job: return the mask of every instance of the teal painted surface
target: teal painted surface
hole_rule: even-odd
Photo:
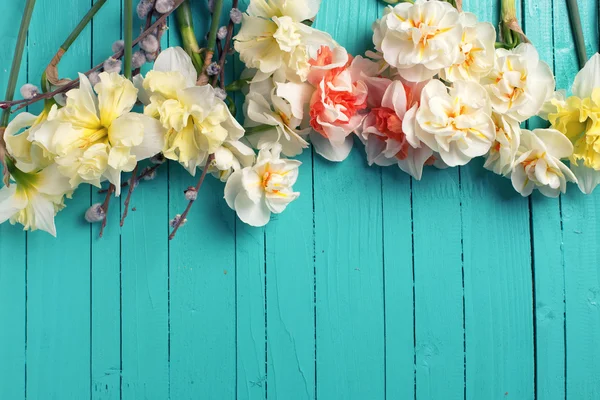
[[[331,399],[594,400],[600,398],[600,224],[600,194],[584,197],[574,187],[558,201],[537,196],[525,200],[513,192],[509,182],[482,170],[480,161],[459,170],[428,170],[420,183],[393,168],[368,168],[360,144],[344,164],[333,165],[308,152],[301,157],[300,198],[262,230],[240,224],[222,200],[222,184],[211,179],[177,240],[167,243],[167,221],[184,208],[183,190],[195,181],[176,165],[160,168],[158,178],[134,193],[131,212],[123,229],[118,226],[120,202],[113,202],[104,240],[80,218],[87,207],[103,198],[93,190],[80,190],[57,220],[58,241],[40,233],[26,234],[8,224],[0,227],[0,399]],[[526,32],[556,73],[558,87],[569,88],[578,70],[564,0],[522,0],[520,11]],[[56,49],[93,1],[38,0],[20,80],[35,82]],[[376,0],[351,1],[325,0],[316,23],[356,55],[370,46],[370,25],[383,8]],[[61,75],[70,76],[102,60],[121,33],[121,1],[110,0],[61,64]],[[24,0],[2,2],[0,61],[0,93],[5,88],[12,51]],[[596,2],[580,2],[589,55],[598,47]],[[495,0],[465,0],[464,8],[495,24],[499,8]],[[197,27],[204,26],[205,1],[194,0]],[[163,45],[180,43],[171,20]],[[233,59],[229,64],[239,74],[243,66]]]

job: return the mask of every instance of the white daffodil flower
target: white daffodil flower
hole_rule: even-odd
[[[52,163],[53,157],[41,144],[33,139],[38,129],[47,121],[49,110],[45,110],[38,116],[25,112],[18,114],[8,125],[4,133],[4,137],[7,151],[16,161],[16,168],[27,173],[46,167]]]
[[[234,42],[235,50],[240,53],[240,57],[247,67],[259,70],[258,76],[259,80],[282,69],[287,80],[294,81],[305,81],[310,69],[309,59],[314,52],[323,45],[334,47],[335,42],[327,33],[311,28],[301,22],[313,19],[316,15],[320,6],[321,0],[251,0],[247,12],[243,15],[242,26]]]
[[[406,80],[414,82],[420,82],[431,78],[442,70],[455,64],[459,58],[459,46],[461,42],[462,28],[459,21],[459,13],[449,3],[437,1],[416,0],[414,4],[407,3],[401,3],[393,7],[388,7],[385,11],[385,15],[373,25],[374,35],[373,40],[377,51],[382,52],[385,60],[388,64],[398,69],[399,74]]]
[[[250,84],[249,92],[244,105],[245,121],[245,126],[248,130],[246,137],[252,146],[258,149],[271,147],[276,143],[281,144],[283,154],[288,157],[292,157],[301,154],[303,150],[308,147],[307,137],[311,129],[307,126],[301,130],[301,126],[305,113],[304,107],[310,101],[314,88],[307,83],[279,82],[275,79],[270,78],[260,82]]]
[[[233,173],[243,168],[249,167],[253,165],[256,157],[256,155],[253,149],[240,141],[227,141],[219,148],[214,152],[214,159],[212,163],[210,172],[217,178],[223,182],[226,182]]]
[[[215,153],[226,141],[237,141],[243,136],[244,130],[231,114],[225,102],[218,98],[210,85],[196,86],[197,74],[190,58],[181,47],[174,47],[161,52],[156,61],[153,70],[149,72],[143,80],[137,78],[137,86],[142,86],[144,90],[141,96],[148,103],[143,113],[159,120],[166,132],[166,141],[163,153],[166,158],[177,161],[187,169],[190,174],[195,175],[197,168],[204,166],[210,154]]]
[[[438,152],[443,161],[449,166],[457,166],[464,165],[475,157],[482,156],[488,152],[495,138],[495,127],[491,117],[491,107],[489,98],[484,88],[476,82],[457,81],[452,88],[447,88],[440,80],[432,80],[424,88],[421,97],[421,103],[416,115],[416,136],[435,152]]]
[[[225,188],[225,199],[230,208],[234,210],[242,221],[252,226],[264,226],[269,222],[271,213],[279,214],[284,211],[288,204],[299,197],[299,192],[293,192],[293,186],[298,176],[298,169],[301,164],[298,160],[280,159],[281,145],[276,145],[271,149],[262,149],[259,153],[256,164],[233,173],[227,182]]]
[[[555,85],[554,77],[548,65],[540,59],[535,47],[527,43],[522,43],[513,50],[497,49],[495,66],[488,76],[482,79],[481,83],[485,85],[490,97],[494,111],[509,116],[520,123],[539,113],[546,100],[552,95]]]
[[[520,152],[521,154],[516,161],[511,176],[513,187],[523,196],[529,196],[535,188],[547,197],[557,197],[561,192],[565,194],[567,181],[577,182],[577,179],[571,170],[560,159],[570,157],[573,151],[573,145],[562,133],[553,129],[538,129],[531,131],[522,129]]]
[[[462,27],[462,37],[459,47],[460,49],[458,58],[454,64],[442,70],[440,74],[441,78],[447,81],[452,82],[459,80],[470,80],[479,82],[482,77],[487,75],[494,66],[495,56],[496,31],[490,23],[477,21],[477,17],[471,13],[464,12],[460,14],[459,21]]]
[[[68,91],[66,107],[59,109],[53,106],[47,121],[35,133],[32,139],[55,156],[55,161],[60,172],[68,177],[73,188],[84,182],[99,186],[101,181],[106,179],[116,186],[116,194],[120,195],[121,173],[132,171],[138,161],[151,157],[161,151],[164,143],[164,130],[156,120],[131,111],[137,99],[137,90],[130,81],[115,73],[100,73],[100,81],[95,87],[95,94],[87,77],[80,73],[80,88]]]
[[[492,171],[497,174],[505,176],[510,175],[519,149],[520,143],[521,129],[519,123],[509,117],[501,115],[496,113],[492,113],[492,119],[494,122],[496,130],[496,138],[486,157],[485,168]]]
[[[0,188],[0,224],[8,220],[13,225],[17,223],[22,224],[25,230],[43,230],[56,237],[56,230],[54,219],[57,212],[64,208],[64,199],[65,195],[70,197],[72,190],[69,180],[58,171],[57,166],[53,164],[38,172],[26,173],[17,169],[9,164],[10,174],[14,183],[7,187]]]

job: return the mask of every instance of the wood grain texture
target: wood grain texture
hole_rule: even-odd
[[[0,266],[0,361],[0,398],[8,398],[17,400],[26,398],[26,315],[27,233],[23,231],[20,225],[15,226],[5,223],[0,226],[0,256],[10,255],[6,260],[6,265]],[[0,34],[4,39],[4,45],[0,47],[0,60],[12,60],[20,23],[20,18],[14,18],[23,14],[24,8],[24,3],[9,3],[4,13],[0,13]],[[7,61],[0,69],[0,94],[4,95],[8,82],[11,68]],[[17,87],[26,82],[28,70],[27,59],[28,50],[26,45]]]
[[[381,398],[385,395],[383,281],[383,261],[381,175],[380,167],[367,167],[362,147],[358,145],[343,163],[330,163],[315,155],[314,171],[316,267],[316,292],[317,304],[316,327],[317,351],[316,355],[317,397],[322,399],[337,398]],[[360,54],[372,46],[370,26],[380,13],[377,2],[355,2],[351,8],[347,3],[326,1],[322,4],[316,26],[325,29],[352,54]]]
[[[169,243],[170,265],[170,391],[172,399],[197,399],[200,392],[208,398],[230,399],[235,397],[236,352],[235,347],[235,238],[234,234],[235,214],[223,200],[224,184],[212,176],[208,176],[188,217],[193,222],[180,229],[175,239]],[[199,175],[192,177],[180,166],[172,162],[169,166],[169,218],[182,213],[188,203],[183,192],[190,186],[195,186]],[[195,0],[192,4],[195,27],[198,33],[208,30],[208,21],[204,18],[208,13],[207,3]],[[174,29],[169,30],[169,41],[172,46],[180,43],[174,18],[171,22]]]
[[[90,204],[90,190],[84,190],[71,200],[66,200],[67,208],[56,217],[56,225],[61,239],[56,240],[44,232],[36,231],[28,235],[27,262],[27,397],[56,399],[71,398],[86,398],[90,396],[90,264],[91,250],[89,225],[83,220],[83,215]],[[40,2],[36,7],[29,32],[29,52],[36,55],[30,58],[28,71],[30,80],[37,83],[48,62],[71,31],[89,9],[90,1],[73,4],[67,0],[51,2]],[[72,76],[78,71],[85,70],[90,67],[91,29],[87,26],[61,62],[61,72],[67,76]],[[42,105],[38,104],[32,108],[35,114],[40,112]],[[53,20],[62,22],[56,25],[46,23]]]
[[[85,225],[82,216],[89,205],[104,197],[84,187],[57,218],[58,240],[39,232],[28,234],[7,224],[0,226],[0,253],[5,261],[0,266],[0,399],[247,399],[325,399],[594,400],[600,396],[600,312],[597,304],[600,291],[599,194],[585,197],[572,185],[561,201],[535,195],[528,201],[512,191],[510,181],[483,170],[481,159],[460,170],[427,168],[420,183],[395,168],[367,167],[363,146],[357,141],[350,158],[340,165],[328,162],[310,151],[301,156],[300,178],[295,188],[303,194],[265,228],[252,228],[241,223],[223,201],[223,184],[209,176],[186,225],[169,244],[167,222],[186,207],[183,190],[197,182],[173,162],[160,168],[156,180],[142,183],[133,196],[130,213],[122,230],[118,225],[123,199],[113,201],[104,239],[97,240],[98,226]],[[525,30],[544,60],[555,68],[558,88],[569,88],[578,69],[564,0],[523,0],[519,8]],[[36,83],[48,60],[94,1],[38,0],[20,80]],[[384,9],[379,0],[360,1],[324,0],[316,24],[356,55],[372,48],[371,25]],[[109,0],[60,65],[61,76],[70,77],[109,56],[111,43],[121,36],[121,0]],[[5,87],[24,0],[3,3],[0,28],[4,41],[0,49],[0,94]],[[589,55],[598,48],[597,14],[595,1],[580,3]],[[499,9],[497,0],[464,0],[464,9],[496,24]],[[198,32],[205,31],[207,10],[205,0],[191,0]],[[172,17],[163,45],[180,43]],[[240,74],[244,65],[232,57],[227,81]],[[241,120],[243,95],[234,94]],[[538,119],[528,127],[544,126]]]
[[[536,192],[530,199],[531,214],[531,239],[534,270],[534,301],[536,360],[536,398],[542,400],[565,399],[565,329],[564,266],[563,247],[555,245],[562,242],[562,212],[560,200],[547,198]],[[554,58],[553,43],[555,38],[553,28],[553,8],[551,0],[545,0],[537,2],[527,2],[524,6],[522,12],[523,29],[537,49],[541,59],[554,70]],[[550,123],[539,118],[528,121],[528,129],[547,128]],[[571,185],[569,195],[577,189]]]
[[[598,245],[600,238],[600,226],[597,221],[600,214],[600,195],[597,190],[593,195],[587,197],[574,188],[562,200],[563,219],[566,314],[566,391],[567,399],[594,399],[600,397],[600,377],[597,372],[597,366],[600,361],[600,308],[598,302],[600,291],[600,252]],[[570,88],[578,70],[571,32],[565,5],[559,1],[554,1],[555,51],[555,65],[558,87]],[[592,2],[580,2],[580,9],[588,56],[592,55],[598,49],[596,4]]]
[[[100,223],[90,226],[91,232],[91,375],[92,400],[120,400],[121,390],[121,249],[121,233],[119,227],[121,209],[119,200],[112,200],[107,217],[107,227],[104,232],[103,238],[99,238]],[[92,64],[95,65],[105,60],[111,49],[113,43],[121,38],[122,1],[112,1],[106,3],[92,21]],[[106,194],[100,194],[96,188],[91,188],[92,204],[103,203]]]

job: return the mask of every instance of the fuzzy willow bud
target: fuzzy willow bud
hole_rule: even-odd
[[[142,51],[136,51],[132,56],[132,67],[135,69],[141,68],[141,66],[145,64],[147,60],[146,57],[145,53]]]
[[[106,214],[102,206],[102,204],[98,203],[93,205],[89,208],[88,209],[85,214],[85,220],[89,223],[95,223],[100,222],[104,220],[106,216]]]
[[[20,88],[20,92],[23,98],[28,100],[32,99],[38,95],[39,93],[39,89],[35,85],[28,83],[26,84],[25,84]]]
[[[103,67],[104,71],[109,73],[114,72],[119,73],[121,72],[122,64],[121,60],[110,57],[110,58],[105,61],[103,65]]]
[[[242,21],[242,12],[237,8],[233,8],[230,12],[230,17],[231,21],[235,24],[240,24]]]
[[[152,34],[151,34],[147,36],[142,40],[141,40],[139,44],[140,48],[148,53],[154,53],[158,51],[159,46],[159,42],[156,36]]]
[[[172,11],[175,5],[173,0],[156,0],[155,7],[156,11],[162,14]]]

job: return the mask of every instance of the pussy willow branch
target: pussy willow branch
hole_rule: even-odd
[[[6,97],[9,101],[13,99],[19,74],[27,33],[30,23],[36,0],[27,0],[18,34],[12,66],[6,91]],[[3,110],[0,122],[0,162],[3,167],[3,179],[6,186],[10,185],[10,175],[6,161],[7,152],[4,137],[4,133],[5,129],[8,124],[10,115],[10,111],[8,108]]]
[[[157,164],[149,168],[145,169],[144,169],[142,173],[138,176],[137,176],[134,182],[134,184],[138,185],[137,184],[146,177],[151,175],[152,174],[159,168],[161,164]],[[130,180],[126,180],[128,181],[122,182],[121,187],[122,188],[128,187],[130,183]],[[109,190],[107,189],[102,189],[97,192],[100,194],[105,193]]]
[[[137,185],[135,184],[138,168],[139,163],[134,169],[131,176],[130,181],[131,179],[132,184],[129,185],[129,188],[126,199],[124,203],[125,210],[124,211],[120,222],[120,226],[123,227],[126,218],[128,214],[130,201],[132,196],[133,192]]]
[[[172,240],[175,236],[178,230],[185,221],[186,218],[190,211],[193,204],[196,200],[190,200],[184,212],[176,223],[171,234],[169,236],[169,240]],[[214,154],[208,155],[208,157],[199,180],[195,188],[197,195],[201,188],[206,176],[211,163],[214,159]]]
[[[230,18],[227,28],[227,34],[220,57],[219,61],[220,73],[220,86],[223,90],[225,88],[224,75],[224,69],[227,56],[231,47],[231,46],[235,24]],[[232,9],[238,8],[239,0],[233,0]],[[217,75],[213,80],[213,86],[216,86]]]
[[[91,20],[108,0],[98,0],[86,14],[60,47],[48,66],[45,71],[46,77],[53,85],[59,85],[69,82],[64,80],[59,79],[58,69],[58,65],[64,55],[68,51],[70,47],[79,36],[83,30]]]
[[[5,108],[9,108],[18,105],[12,112],[15,112],[27,106],[42,100],[51,98],[58,94],[66,92],[71,89],[75,88],[79,83],[79,79],[77,78],[65,85],[53,91],[39,95],[30,100],[5,101],[0,101],[0,107]],[[137,45],[140,41],[153,32],[153,31],[164,23],[170,14],[174,12],[184,0],[175,0],[175,7],[170,11],[164,14],[159,18],[157,19],[155,23],[136,38],[132,43],[133,46]],[[99,70],[104,66],[102,62],[83,74],[88,75]],[[123,57],[124,51],[122,50],[112,55],[112,58],[117,59]]]
[[[104,210],[104,215],[105,213],[104,219],[103,219],[99,235],[100,238],[104,237],[103,236],[104,230],[107,224],[107,220],[110,203],[111,197],[115,190],[115,186],[114,184],[110,184],[109,188],[106,195],[105,199],[102,205],[102,209]]]

